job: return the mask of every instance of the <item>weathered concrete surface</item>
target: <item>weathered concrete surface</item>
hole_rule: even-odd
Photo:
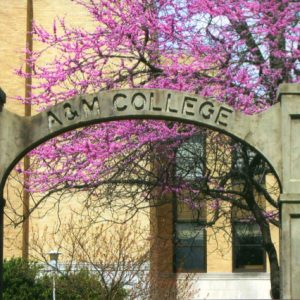
[[[279,93],[279,99],[281,103],[281,131],[282,141],[280,146],[282,150],[282,161],[281,165],[282,171],[282,193],[280,197],[281,207],[281,272],[281,278],[282,298],[287,299],[300,299],[300,218],[300,85],[285,84],[281,86]]]
[[[282,224],[281,237],[281,257],[280,261],[281,269],[281,281],[282,299],[300,299],[300,286],[299,282],[300,276],[300,208],[300,202],[295,202],[300,200],[300,195],[288,196],[284,193],[281,197],[282,204],[281,213],[282,218],[281,220]]]
[[[2,188],[6,177],[16,162],[29,150],[48,139],[66,131],[91,124],[114,120],[138,118],[151,118],[184,121],[216,129],[245,141],[262,153],[273,166],[279,177],[281,176],[280,165],[280,150],[278,146],[280,142],[280,104],[276,105],[267,112],[254,116],[247,116],[234,110],[227,105],[221,104],[212,99],[206,99],[190,94],[165,90],[143,89],[117,90],[80,96],[55,106],[31,118],[20,117],[9,112],[4,109],[0,114],[0,175]]]
[[[190,94],[165,90],[148,89],[118,90],[87,95],[83,95],[57,105],[31,118],[20,117],[4,109],[0,113],[0,197],[2,194],[5,180],[13,167],[22,156],[31,149],[45,141],[63,132],[90,124],[116,120],[140,118],[153,119],[162,119],[182,121],[212,128],[228,134],[246,142],[261,153],[273,167],[282,184],[281,206],[282,228],[281,258],[282,280],[282,299],[300,299],[300,287],[299,283],[300,257],[297,252],[300,247],[300,142],[299,134],[300,130],[300,85],[287,84],[282,86],[279,94],[280,102],[264,113],[253,116],[246,116],[223,104],[218,103],[212,99],[206,99]]]

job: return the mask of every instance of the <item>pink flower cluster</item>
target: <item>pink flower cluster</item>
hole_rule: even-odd
[[[27,74],[21,69],[16,72],[21,76],[33,76],[32,96],[21,101],[38,105],[41,110],[48,106],[65,100],[77,94],[124,87],[145,87],[164,88],[194,92],[207,97],[212,97],[248,114],[256,113],[267,108],[274,103],[278,85],[283,82],[300,82],[300,26],[299,21],[300,1],[278,0],[259,1],[249,0],[126,0],[119,1],[104,0],[75,0],[72,5],[80,5],[88,11],[95,25],[93,30],[68,26],[64,19],[54,20],[51,33],[35,23],[32,34],[35,40],[45,45],[43,51],[33,51],[28,62],[32,65],[33,75]],[[155,121],[124,121],[98,125],[67,133],[42,145],[31,153],[34,163],[30,171],[30,189],[35,192],[41,192],[64,185],[93,184],[113,172],[112,166],[120,153],[126,158],[122,162],[125,166],[135,158],[140,158],[147,145],[162,141],[179,139],[192,134],[196,129],[178,124],[170,126],[167,122]],[[56,55],[47,65],[43,61],[49,50]]]

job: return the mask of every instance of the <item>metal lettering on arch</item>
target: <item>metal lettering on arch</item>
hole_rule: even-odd
[[[263,155],[273,168],[282,184],[281,207],[282,230],[281,251],[281,275],[282,297],[286,299],[300,299],[300,286],[298,282],[300,275],[300,257],[297,252],[300,246],[300,119],[300,85],[292,84],[281,85],[279,96],[279,102],[268,110],[256,115],[248,116],[210,98],[205,98],[188,93],[154,89],[135,89],[106,91],[93,94],[80,95],[67,101],[56,105],[32,117],[21,117],[8,111],[0,105],[0,163],[1,237],[0,241],[3,246],[3,208],[4,204],[3,191],[6,179],[15,165],[26,153],[40,144],[66,131],[93,124],[115,120],[136,119],[155,119],[181,121],[208,127],[225,133],[247,143]],[[3,248],[1,245],[0,254],[0,260],[3,261]],[[0,287],[3,287],[1,278]]]

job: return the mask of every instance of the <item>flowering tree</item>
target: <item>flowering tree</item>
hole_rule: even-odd
[[[19,69],[20,76],[32,76],[34,80],[32,96],[22,99],[25,103],[37,104],[41,109],[82,93],[125,87],[151,87],[190,91],[206,97],[212,97],[248,114],[258,113],[275,103],[277,87],[281,82],[300,82],[299,2],[284,0],[253,1],[245,0],[137,0],[112,1],[108,0],[78,0],[74,2],[88,11],[95,25],[93,30],[69,27],[63,19],[55,20],[51,33],[35,23],[33,34],[35,40],[45,45],[44,50],[32,52],[28,61],[33,71],[32,75]],[[162,157],[168,162],[176,159],[175,150],[185,140],[200,130],[192,126],[160,121],[125,121],[98,125],[67,133],[32,151],[33,162],[30,172],[29,191],[49,193],[66,189],[91,188],[91,196],[99,197],[95,188],[107,184],[119,184],[130,173],[130,182],[125,183],[142,187],[138,191],[143,200],[151,198],[149,187],[159,186],[163,191],[180,192],[177,181],[176,188],[169,183],[169,164],[163,164],[164,172],[152,172],[150,178],[148,166],[153,164],[153,158]],[[206,183],[206,193],[223,200],[234,202],[236,192],[226,193],[230,176],[243,176],[245,185],[243,198],[265,236],[264,244],[270,258],[276,264],[271,264],[273,297],[279,298],[279,274],[278,259],[270,238],[269,220],[256,203],[254,193],[262,185],[255,185],[256,171],[262,163],[262,157],[257,155],[252,159],[248,158],[249,151],[241,146],[231,144],[231,149],[238,149],[245,163],[242,169],[227,168],[226,177],[218,176],[219,182],[212,186]],[[41,62],[49,49],[55,52],[55,57],[45,65]],[[212,182],[212,172],[203,172],[203,182]],[[277,210],[278,205],[264,188],[263,192]],[[186,182],[181,182],[181,190],[188,188]],[[169,146],[161,150],[160,141]],[[214,136],[214,142],[220,141],[224,145],[221,138]]]

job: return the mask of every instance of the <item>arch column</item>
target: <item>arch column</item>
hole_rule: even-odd
[[[300,85],[289,84],[285,84],[280,87],[279,98],[281,105],[281,144],[278,149],[282,154],[282,193],[280,196],[281,218],[281,243],[280,247],[281,251],[281,299],[300,299],[300,286],[299,282],[300,274]]]
[[[4,214],[5,200],[2,194],[0,194],[0,299],[2,300],[3,298],[3,262],[4,256],[3,258],[4,242]]]

